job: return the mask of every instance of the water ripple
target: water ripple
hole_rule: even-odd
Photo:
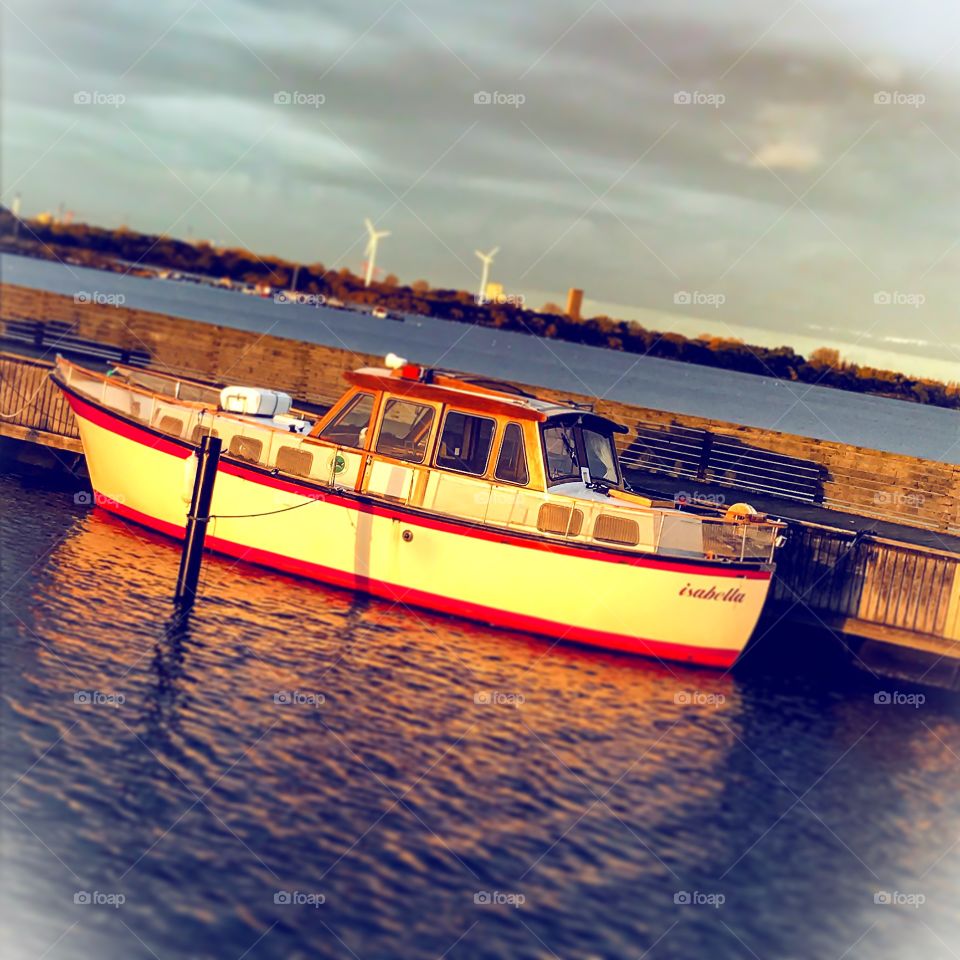
[[[175,545],[111,518],[75,508],[70,497],[9,478],[0,481],[6,570],[31,571],[5,598],[3,719],[6,937],[18,956],[79,957],[351,957],[640,957],[686,957],[705,950],[716,957],[938,957],[960,934],[954,900],[960,865],[954,843],[960,823],[960,724],[951,701],[932,697],[921,711],[884,711],[873,704],[870,688],[693,671],[549,643],[343,593],[212,557],[205,563],[202,599],[189,617],[176,617],[169,600],[179,555]],[[874,903],[882,891],[925,895],[919,908]],[[125,898],[122,905],[74,903],[83,892]]]

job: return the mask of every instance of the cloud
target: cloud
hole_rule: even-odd
[[[765,103],[757,111],[755,119],[746,125],[745,138],[749,145],[756,144],[752,152],[742,159],[750,168],[765,168],[776,171],[807,172],[822,166],[825,158],[825,143],[837,139],[842,119],[829,101],[820,102]]]
[[[764,167],[773,170],[798,171],[803,172],[811,170],[821,165],[823,160],[821,148],[816,144],[795,139],[781,139],[764,143],[747,162],[750,167]]]

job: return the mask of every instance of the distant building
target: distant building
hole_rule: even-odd
[[[492,282],[487,284],[485,291],[485,299],[495,303],[501,302],[504,296],[504,291],[502,283]]]
[[[568,294],[566,312],[567,316],[573,320],[580,320],[583,296],[583,290],[578,288],[570,288]]]

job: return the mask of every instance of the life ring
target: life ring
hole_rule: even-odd
[[[744,502],[739,502],[730,506],[724,514],[724,520],[730,522],[748,523],[752,520],[756,520],[762,518],[756,509],[749,504]]]

